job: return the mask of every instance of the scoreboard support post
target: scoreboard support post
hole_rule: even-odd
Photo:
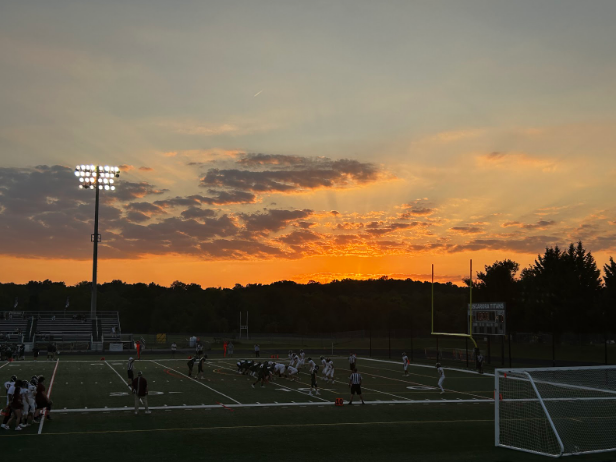
[[[487,338],[487,363],[490,364],[491,364],[491,344],[490,340],[491,338],[489,335]]]

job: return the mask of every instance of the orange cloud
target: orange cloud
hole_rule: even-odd
[[[557,161],[553,159],[549,159],[534,157],[524,153],[511,153],[495,151],[488,154],[480,155],[476,157],[476,161],[479,168],[488,169],[536,169],[545,172],[555,172],[557,169]]]

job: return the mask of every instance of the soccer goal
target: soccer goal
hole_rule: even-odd
[[[582,367],[499,369],[495,370],[495,444],[502,447],[554,457],[616,451],[616,366]]]

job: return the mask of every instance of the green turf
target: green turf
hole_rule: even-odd
[[[151,415],[133,415],[133,398],[125,382],[126,356],[109,356],[105,362],[94,356],[61,356],[51,394],[56,410],[53,421],[45,421],[41,436],[37,434],[39,427],[29,427],[21,432],[3,431],[0,436],[3,457],[27,456],[36,448],[43,448],[46,461],[77,460],[107,461],[118,456],[139,460],[188,458],[199,460],[306,460],[347,461],[351,460],[484,461],[538,461],[546,458],[494,447],[493,403],[489,399],[493,393],[493,377],[446,369],[445,395],[434,389],[437,379],[434,368],[412,366],[410,376],[403,376],[401,365],[358,359],[358,367],[363,376],[364,399],[384,403],[348,406],[347,361],[343,358],[335,359],[337,382],[332,385],[321,382],[321,399],[307,395],[308,375],[304,372],[296,382],[280,379],[261,388],[251,389],[252,378],[236,374],[235,359],[212,354],[208,360],[204,380],[192,380],[184,376],[187,372],[186,359],[171,360],[168,355],[150,356],[136,363],[135,370],[140,370],[149,381],[150,407],[211,405],[207,408],[155,409]],[[35,374],[45,374],[49,386],[55,363],[38,360],[6,364],[0,371],[3,383],[12,373],[26,379]],[[574,458],[577,460],[600,461],[612,460],[615,456],[597,455]],[[244,404],[268,404],[264,407],[231,407],[237,402]],[[335,407],[335,397],[345,397],[345,406]],[[408,400],[406,404],[387,403]]]

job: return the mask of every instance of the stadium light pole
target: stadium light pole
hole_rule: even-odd
[[[99,199],[100,190],[116,190],[115,181],[120,175],[120,171],[118,167],[103,166],[99,165],[78,165],[75,169],[75,175],[79,181],[79,188],[83,190],[95,190],[95,209],[94,232],[91,236],[91,240],[93,243],[93,259],[92,282],[91,307],[91,319],[95,319],[96,315],[97,297],[97,265],[98,247],[101,237],[98,231]]]

